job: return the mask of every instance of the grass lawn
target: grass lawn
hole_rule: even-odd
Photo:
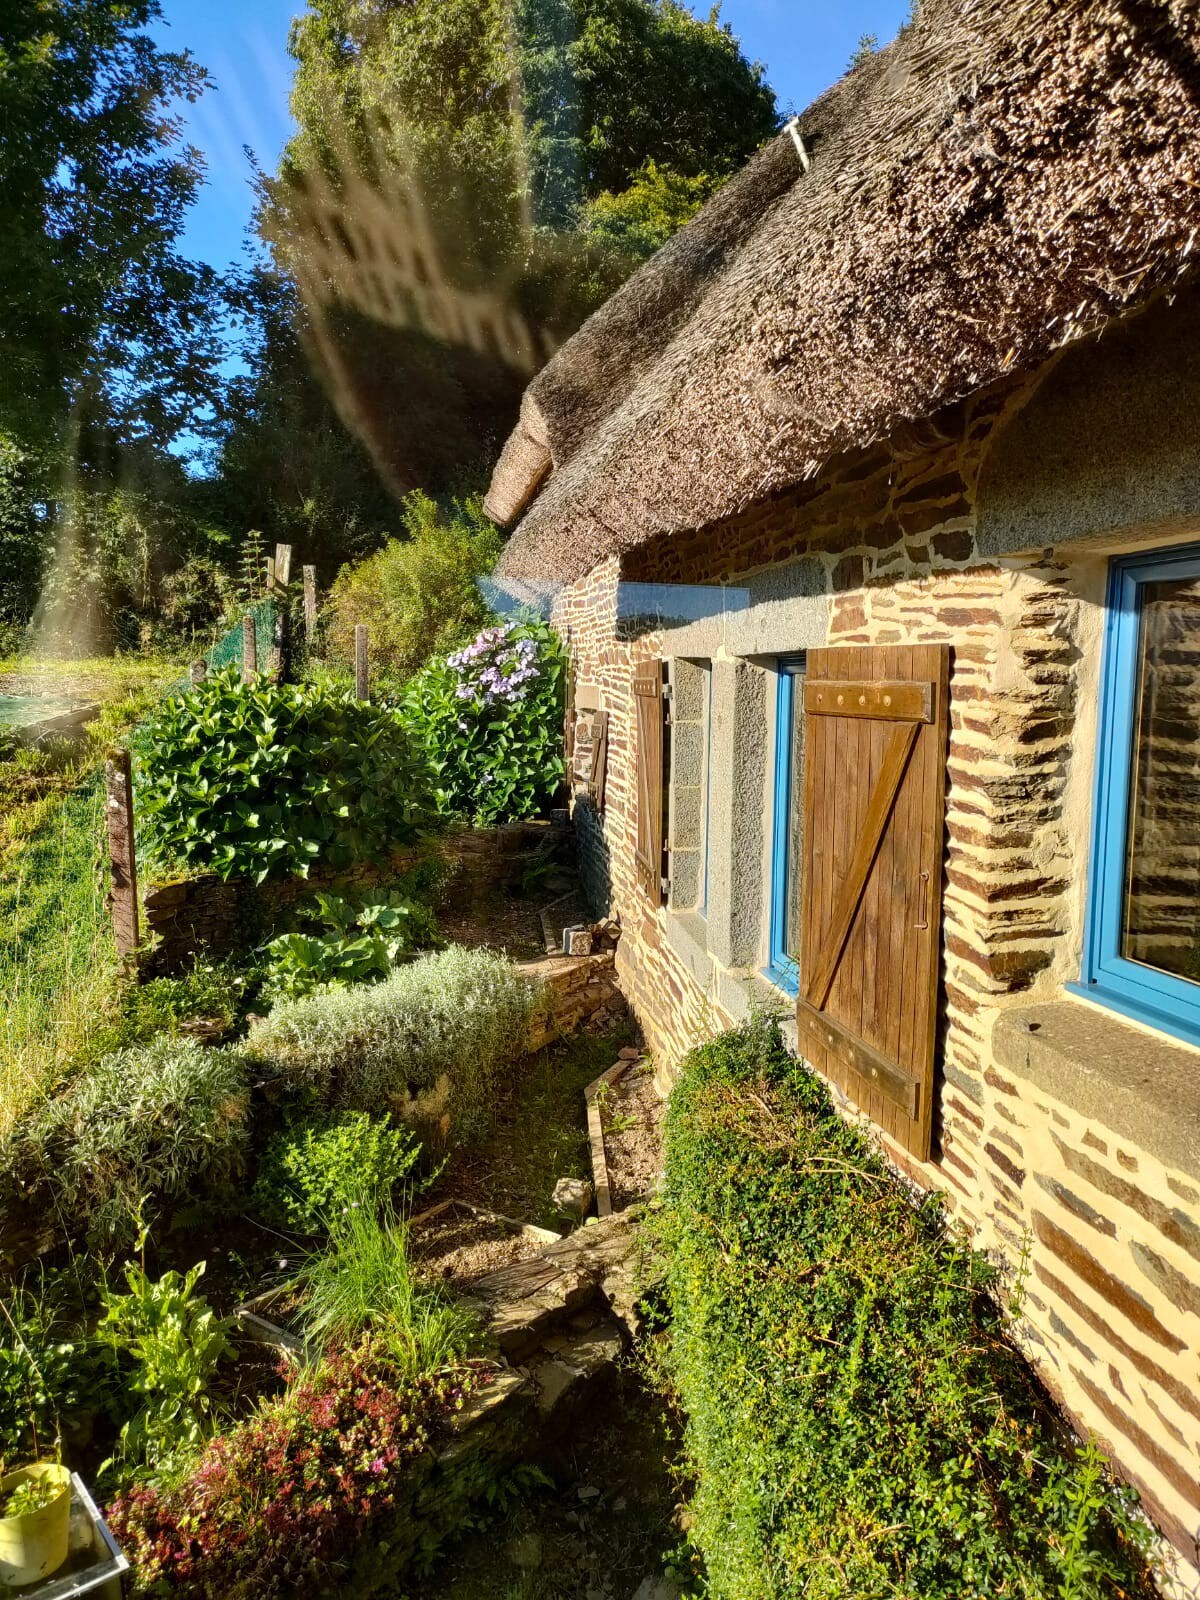
[[[108,745],[123,734],[179,672],[177,664],[154,658],[75,662],[21,659],[0,661],[0,689],[22,692],[29,683],[101,703],[101,712],[80,742],[59,741],[38,750],[0,745],[0,1133],[33,1101],[52,1088],[110,1015],[117,966],[105,904],[103,756]]]

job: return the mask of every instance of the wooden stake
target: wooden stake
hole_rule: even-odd
[[[110,750],[106,763],[107,821],[112,886],[108,898],[113,923],[116,951],[123,960],[138,949],[140,937],[130,754],[127,750]]]
[[[272,596],[275,608],[273,638],[270,666],[270,674],[276,682],[286,680],[289,665],[289,634],[290,612],[288,590],[292,553],[292,545],[281,543],[276,545],[274,561],[274,584]]]
[[[368,665],[368,626],[361,623],[355,625],[355,665],[356,697],[361,700],[366,700],[369,696]]]
[[[277,590],[286,590],[290,582],[290,572],[292,556],[292,545],[283,543],[278,543],[275,548],[274,565],[274,585]]]
[[[312,565],[304,565],[303,570],[303,597],[306,641],[311,645],[315,638],[317,618],[316,567]]]
[[[242,680],[249,683],[257,674],[257,645],[256,620],[253,614],[248,613],[243,617],[242,666]]]

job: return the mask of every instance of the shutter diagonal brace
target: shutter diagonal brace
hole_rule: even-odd
[[[817,960],[813,977],[806,985],[806,999],[817,1011],[824,1007],[869,877],[918,736],[920,723],[913,721],[897,725],[889,740],[878,778],[872,793],[863,830],[837,899],[824,945]]]

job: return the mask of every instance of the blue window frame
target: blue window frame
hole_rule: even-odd
[[[1200,1046],[1200,547],[1195,546],[1122,558],[1112,563],[1108,590],[1090,879],[1082,981],[1068,988]]]
[[[800,656],[779,661],[777,669],[777,703],[769,938],[768,977],[790,995],[798,994],[798,969],[803,790],[803,680],[806,658]]]

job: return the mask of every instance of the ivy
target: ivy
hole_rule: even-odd
[[[1094,1445],[1077,1446],[1010,1339],[992,1266],[948,1231],[938,1197],[916,1202],[859,1133],[837,1115],[822,1085],[786,1052],[775,1024],[760,1018],[692,1052],[673,1098],[667,1124],[664,1204],[658,1229],[672,1326],[668,1371],[688,1415],[686,1445],[696,1483],[691,1528],[715,1600],[827,1600],[848,1595],[934,1600],[997,1596],[1064,1600],[1153,1595],[1149,1534],[1132,1492],[1116,1484]]]

